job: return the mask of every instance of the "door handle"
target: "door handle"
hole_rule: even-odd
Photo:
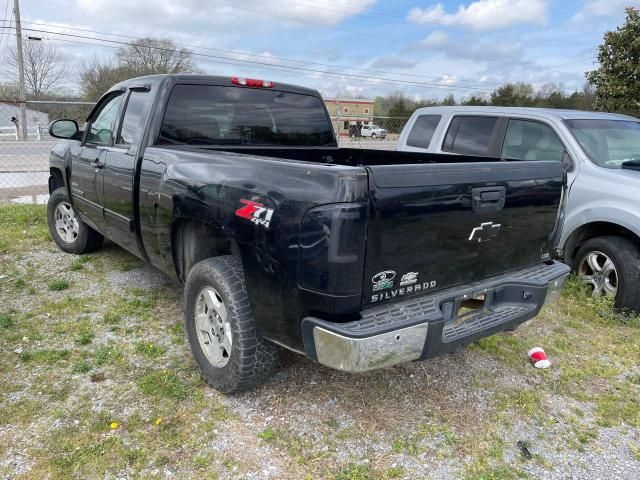
[[[472,189],[472,210],[477,213],[482,213],[503,210],[506,198],[506,187],[493,187],[480,187]]]
[[[104,167],[104,163],[100,162],[100,160],[98,157],[97,160],[96,158],[92,164],[93,167],[97,169],[103,169]]]

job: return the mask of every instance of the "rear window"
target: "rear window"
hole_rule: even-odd
[[[408,146],[420,148],[428,148],[436,128],[440,121],[441,117],[440,115],[422,115],[417,118],[408,137],[406,142]]]
[[[200,85],[178,85],[173,88],[162,124],[158,143],[162,145],[174,145],[178,144],[201,145],[327,146],[335,144],[331,126],[322,102],[318,97],[272,90],[235,87]]]
[[[492,138],[497,122],[497,117],[469,116],[458,116],[453,119],[450,126],[442,150],[460,154],[484,156],[488,155],[491,144]]]

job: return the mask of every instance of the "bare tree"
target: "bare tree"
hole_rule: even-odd
[[[114,85],[136,75],[128,69],[119,65],[108,59],[103,60],[96,56],[89,60],[82,62],[78,70],[81,90],[85,99],[91,101],[96,101],[109,89]]]
[[[147,38],[138,39],[131,42],[126,46],[119,49],[116,54],[117,60],[119,64],[138,75],[156,74],[165,73],[191,73],[198,72],[192,58],[192,51],[188,49],[179,47],[172,41],[168,39]]]
[[[65,65],[55,46],[41,41],[32,41],[28,40],[23,43],[24,70],[25,82],[28,94],[35,99],[39,99],[44,94],[62,85],[67,77]],[[16,49],[14,48],[9,51],[7,58],[8,74],[17,82],[18,76],[18,61]]]

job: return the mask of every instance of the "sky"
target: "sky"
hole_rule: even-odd
[[[198,67],[209,74],[260,78],[312,87],[329,97],[372,97],[399,92],[416,99],[441,98],[451,93],[458,99],[474,94],[484,96],[505,82],[521,81],[532,83],[537,89],[552,83],[569,92],[584,86],[584,72],[594,68],[597,49],[605,31],[613,29],[624,20],[624,8],[629,5],[640,6],[640,0],[444,0],[437,2],[425,0],[20,0],[23,27],[26,35],[37,36],[55,45],[73,73],[84,60],[97,56],[104,59],[111,58],[119,44],[141,36],[164,37],[191,48]],[[13,0],[0,0],[0,26],[9,26]],[[16,39],[0,28],[0,53]],[[8,80],[7,72],[0,69],[0,80]],[[77,88],[72,76],[67,88]]]

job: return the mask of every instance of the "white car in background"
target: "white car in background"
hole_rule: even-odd
[[[384,129],[376,125],[363,125],[361,129],[361,136],[364,137],[378,138],[382,139],[386,138],[387,134],[387,130]]]
[[[526,160],[557,160],[566,164],[568,193],[562,236],[557,255],[572,267],[579,277],[592,288],[593,296],[610,295],[618,308],[640,312],[640,120],[633,117],[609,113],[530,108],[453,106],[420,108],[414,113],[402,131],[396,147],[399,151],[460,154]],[[512,192],[514,201],[518,192]]]

